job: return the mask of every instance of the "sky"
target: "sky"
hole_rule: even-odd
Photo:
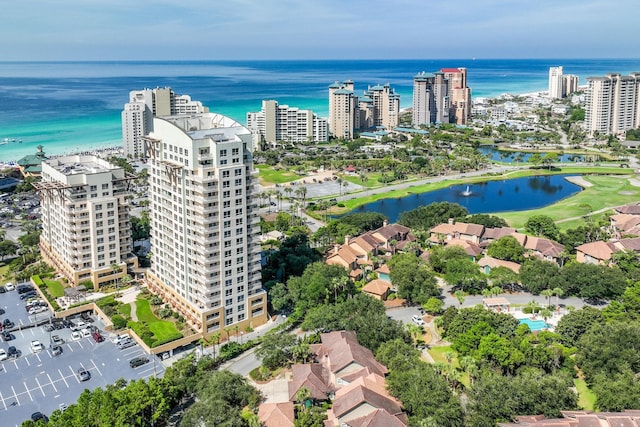
[[[640,0],[297,0],[21,0],[3,2],[0,30],[0,61],[99,60],[193,60],[314,59],[513,58],[640,58]]]

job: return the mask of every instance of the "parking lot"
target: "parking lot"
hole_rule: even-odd
[[[110,339],[116,335],[105,332],[99,319],[92,318],[92,324],[101,330],[105,340],[97,344],[91,336],[74,340],[70,328],[46,330],[52,328],[47,324],[30,328],[32,322],[50,318],[51,312],[40,313],[35,316],[29,316],[24,309],[25,302],[20,300],[17,291],[10,291],[0,295],[0,306],[6,311],[1,319],[11,319],[16,325],[12,332],[14,339],[8,342],[2,341],[0,348],[7,350],[9,346],[15,346],[21,354],[15,359],[0,360],[0,415],[3,419],[2,424],[8,426],[19,425],[34,412],[39,411],[48,416],[57,408],[75,403],[82,390],[108,386],[120,378],[131,380],[163,375],[164,368],[157,358],[148,355],[137,345],[120,351]],[[62,354],[54,356],[51,350],[51,341],[56,335],[65,342],[61,344]],[[134,358],[147,355],[151,362],[135,368],[131,368],[128,361]],[[31,343],[34,339],[40,341],[44,348],[34,354],[31,349]],[[90,376],[88,380],[82,381],[78,374],[79,368],[89,372]]]

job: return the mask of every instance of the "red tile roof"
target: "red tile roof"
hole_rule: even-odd
[[[259,406],[258,415],[259,419],[264,425],[264,427],[294,427],[294,406],[292,402],[284,402],[280,403],[264,403]]]

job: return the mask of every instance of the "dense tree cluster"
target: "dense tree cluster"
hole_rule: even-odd
[[[393,256],[388,263],[391,281],[398,290],[398,296],[407,300],[408,302],[420,304],[425,303],[430,297],[439,296],[440,294],[433,271],[413,253],[400,253]]]
[[[450,218],[456,221],[462,221],[467,217],[468,213],[467,209],[455,203],[443,202],[435,202],[426,206],[422,206],[413,210],[402,212],[399,218],[398,223],[410,228],[415,231],[427,231],[436,225],[447,222]]]
[[[76,404],[71,405],[63,412],[58,410],[53,412],[47,425],[55,427],[100,427],[104,426],[141,427],[167,425],[173,409],[178,405],[184,405],[181,426],[206,426],[249,427],[255,416],[254,411],[261,400],[260,393],[247,383],[242,376],[226,371],[214,371],[215,365],[210,357],[205,357],[196,362],[192,356],[177,362],[166,370],[164,377],[126,382],[122,379],[103,389],[85,390],[80,396]],[[37,425],[30,420],[24,422],[23,426],[28,427]],[[251,410],[243,412],[246,407]]]
[[[352,330],[356,332],[360,344],[374,351],[384,342],[397,338],[408,341],[408,337],[402,326],[401,322],[390,319],[387,316],[382,302],[362,293],[359,293],[345,301],[332,305],[320,305],[309,310],[301,326],[303,330],[319,330],[325,332],[340,330]]]

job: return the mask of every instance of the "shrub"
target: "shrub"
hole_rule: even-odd
[[[119,315],[114,315],[110,318],[113,323],[115,329],[120,329],[124,328],[127,324],[126,320],[123,316]]]
[[[162,308],[164,309],[159,310],[158,315],[160,318],[164,319],[168,318],[172,316],[173,312],[171,309],[167,308]]]
[[[158,296],[157,295],[153,295],[149,300],[150,304],[153,305],[160,305],[163,303],[162,299]]]

